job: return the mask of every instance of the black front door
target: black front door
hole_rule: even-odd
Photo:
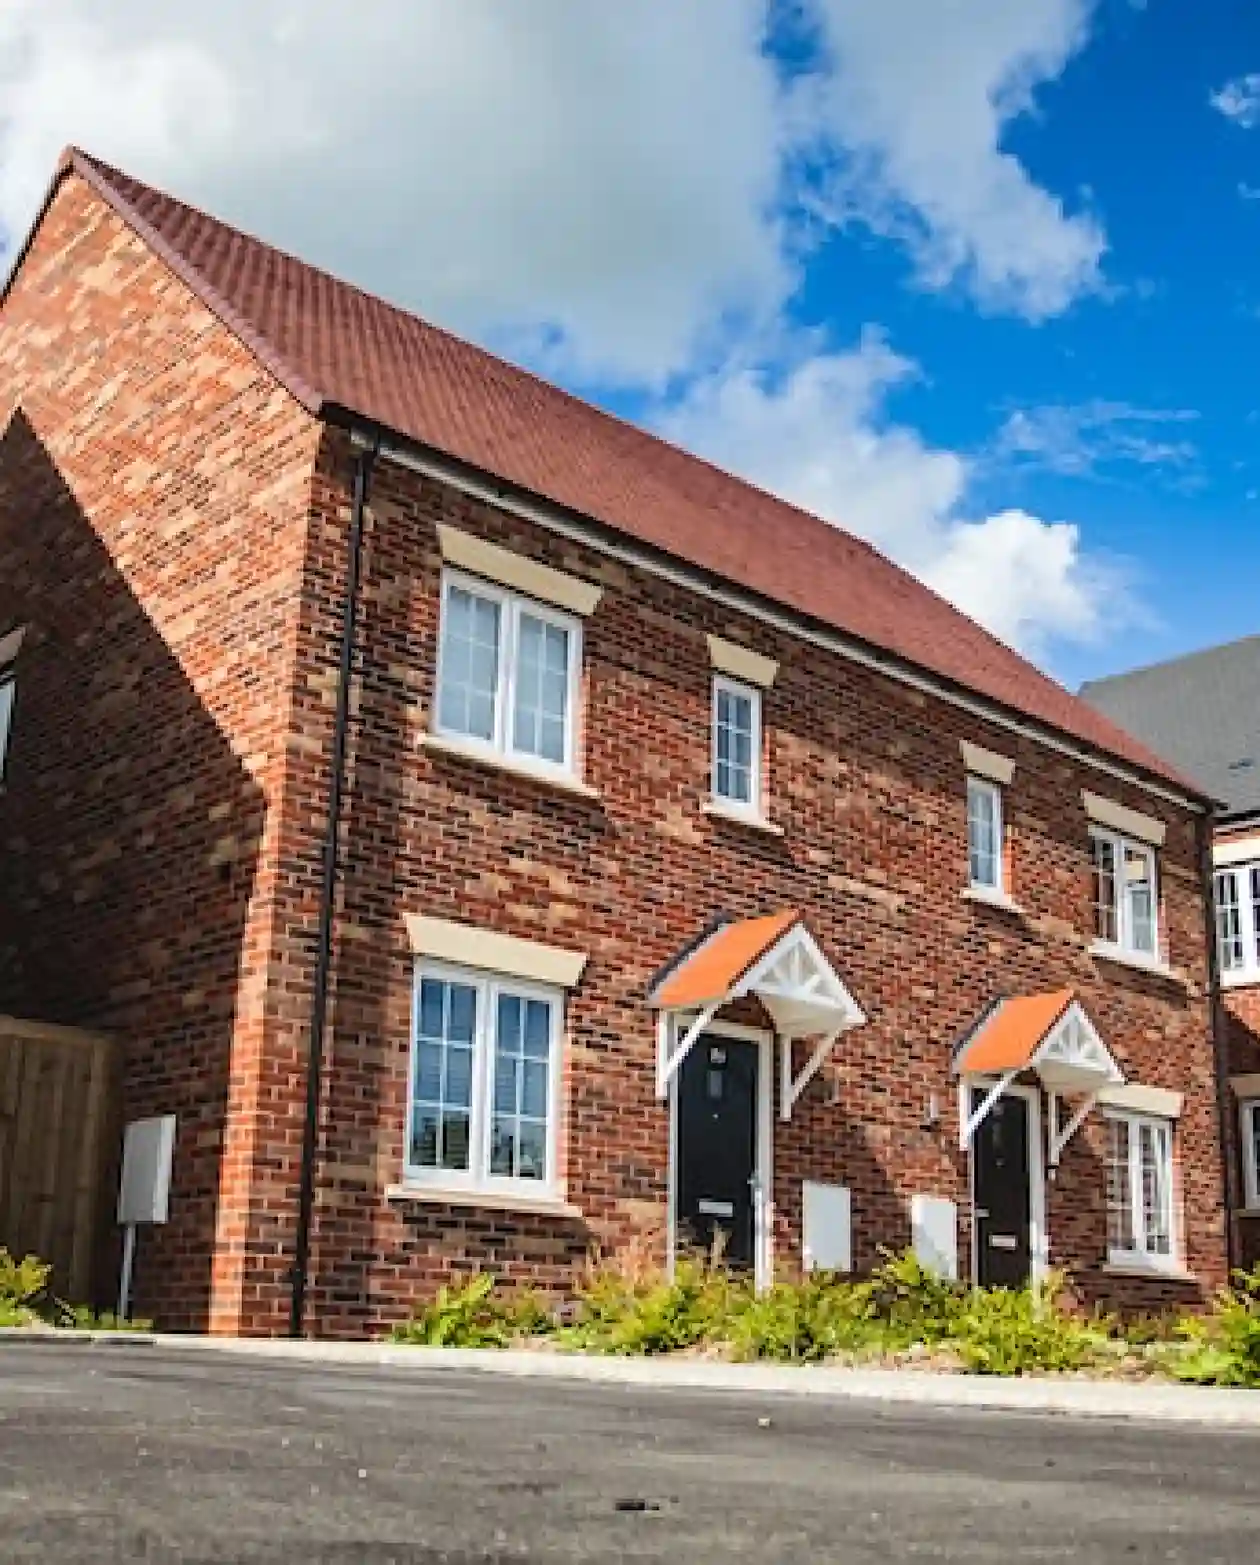
[[[973,1135],[974,1213],[976,1232],[977,1280],[981,1286],[1024,1287],[1031,1276],[1031,1184],[1029,1103],[1024,1097],[1004,1094],[998,1099]],[[984,1100],[986,1089],[972,1088],[972,1110]]]
[[[728,1264],[739,1269],[755,1266],[754,1176],[756,1172],[756,1135],[759,1050],[754,1043],[704,1035],[694,1044],[679,1070],[677,1108],[677,1219],[679,1248],[696,1247],[710,1254],[717,1247]]]

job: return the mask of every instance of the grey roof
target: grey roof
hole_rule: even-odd
[[[1080,696],[1195,780],[1223,805],[1223,814],[1230,817],[1260,814],[1260,636],[1252,636],[1160,664],[1084,684]]]

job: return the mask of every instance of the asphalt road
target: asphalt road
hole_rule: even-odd
[[[127,1345],[96,1347],[0,1345],[0,1557],[7,1561],[300,1562],[304,1565],[471,1565],[475,1562],[633,1560],[800,1562],[943,1561],[1212,1562],[1251,1565],[1260,1557],[1260,1436],[1207,1429],[888,1407],[871,1404],[507,1380],[488,1375],[289,1364]]]

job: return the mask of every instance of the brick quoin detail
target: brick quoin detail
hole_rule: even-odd
[[[654,1095],[654,1021],[643,1000],[652,975],[719,910],[742,917],[795,906],[867,1016],[774,1134],[777,1258],[799,1256],[801,1182],[816,1178],[852,1188],[856,1265],[908,1242],[911,1194],[949,1195],[966,1223],[968,1162],[958,1151],[953,1045],[996,995],[1072,986],[1130,1080],[1185,1093],[1176,1146],[1188,1283],[1107,1275],[1102,1120],[1092,1116],[1048,1188],[1052,1265],[1069,1267],[1083,1299],[1139,1310],[1204,1298],[1226,1275],[1221,1173],[1197,817],[1029,739],[382,459],[368,509],[318,1162],[308,1326],[324,1336],[379,1335],[443,1281],[479,1268],[550,1289],[568,1288],[588,1253],[664,1243],[669,1113]],[[348,436],[319,427],[76,177],[62,185],[4,311],[0,355],[0,629],[27,622],[11,769],[0,797],[0,856],[16,890],[0,910],[0,1010],[116,1031],[127,1046],[127,1112],[180,1114],[171,1228],[144,1238],[138,1307],[168,1325],[265,1334],[285,1329],[353,457]],[[581,1216],[542,1216],[385,1198],[403,1167],[413,963],[406,914],[454,919],[591,954],[567,1008],[562,1120],[566,1198]],[[585,627],[580,749],[592,799],[422,748],[434,697],[442,521],[600,585],[604,595]],[[1089,851],[1082,787],[1164,820],[1162,921],[1171,979],[1091,958]],[[766,808],[781,839],[708,816],[710,633],[745,645],[780,664],[764,703]],[[1013,758],[1017,769],[1005,800],[1012,913],[967,902],[963,739]]]

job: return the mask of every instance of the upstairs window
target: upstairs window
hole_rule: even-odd
[[[575,716],[580,660],[581,631],[579,621],[511,592],[452,572],[443,578],[436,731],[441,736],[464,740],[476,747],[548,769],[575,772]]]
[[[754,815],[761,810],[761,691],[717,674],[713,682],[712,737],[712,787],[714,799],[725,806]]]
[[[1216,871],[1214,879],[1214,911],[1219,965],[1223,979],[1241,982],[1250,979],[1260,981],[1260,864],[1243,864]]]
[[[1093,867],[1093,900],[1096,942],[1104,947],[1155,962],[1158,952],[1156,854],[1151,846],[1096,827],[1092,829]]]
[[[1002,790],[998,783],[970,775],[967,780],[967,828],[970,884],[973,888],[1000,894],[1004,891]]]
[[[1260,1210],[1260,1099],[1251,1099],[1240,1102],[1241,1138],[1244,1184],[1244,1205],[1250,1213]]]
[[[1174,1264],[1172,1125],[1169,1121],[1136,1115],[1110,1114],[1107,1119],[1108,1149],[1108,1260],[1113,1264],[1168,1268]]]

